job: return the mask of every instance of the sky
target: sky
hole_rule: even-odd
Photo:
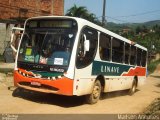
[[[106,0],[106,16],[107,22],[124,23],[140,23],[155,20],[160,20],[160,0]],[[99,20],[103,19],[100,17],[102,16],[103,4],[103,0],[65,0],[64,12],[65,12],[75,4],[78,6],[85,6],[90,12],[95,14],[99,19]]]

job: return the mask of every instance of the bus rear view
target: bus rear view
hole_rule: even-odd
[[[25,28],[20,44],[18,51],[16,60],[16,64],[14,74],[14,81],[16,86],[27,89],[42,92],[48,93],[52,93],[66,95],[73,95],[73,80],[66,77],[65,76],[66,73],[68,69],[70,63],[70,59],[77,31],[77,22],[72,19],[58,19],[60,18],[52,19],[49,18],[45,19],[43,18],[39,19],[33,18],[35,19],[28,19],[25,24]]]

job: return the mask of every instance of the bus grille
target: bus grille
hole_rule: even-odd
[[[37,86],[33,85],[29,82],[19,82],[20,85],[26,86],[30,87],[43,89],[47,90],[58,91],[60,89],[53,87],[47,85],[41,84],[41,86]]]
[[[41,78],[43,81],[43,79],[54,80],[59,79],[64,77],[64,75],[60,75],[62,76],[51,77],[43,76],[38,77]],[[36,74],[28,74],[23,72],[19,70],[18,69],[18,73],[26,77],[35,78],[36,78]]]

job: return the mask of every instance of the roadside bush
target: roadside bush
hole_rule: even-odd
[[[158,65],[159,63],[160,65],[160,58],[159,60],[152,62],[149,64],[148,65],[148,72],[149,74],[153,73]]]
[[[0,54],[0,62],[4,62],[4,58],[3,55]]]
[[[143,114],[150,115],[158,114],[156,115],[160,114],[160,98],[155,99],[144,111]]]

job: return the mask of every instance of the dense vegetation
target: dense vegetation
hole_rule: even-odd
[[[148,48],[149,54],[149,56],[154,55],[152,54],[160,53],[160,20],[155,20],[157,21],[152,21],[144,23],[134,23],[116,24],[111,22],[106,24],[104,27],[118,34],[135,42]],[[86,7],[78,7],[75,5],[69,9],[66,14],[67,16],[71,16],[83,18],[88,20],[99,25],[102,25],[100,21],[98,19],[95,14],[89,12]]]
[[[91,13],[87,10],[87,8],[82,6],[78,7],[75,5],[68,10],[67,11],[66,16],[70,16],[75,17],[83,18],[92,22],[96,24],[101,25],[101,23],[98,19],[95,14]]]
[[[148,67],[148,74],[150,74],[154,72],[158,65],[159,63],[160,65],[160,60],[156,60],[158,61],[151,62],[150,65],[149,63],[147,69]]]
[[[3,54],[2,56],[0,53],[0,62],[4,62]]]
[[[107,28],[112,31],[117,33],[125,37],[142,45],[148,48],[149,53],[152,54],[159,53],[160,51],[160,20],[158,21],[152,21],[144,23],[134,24],[116,24],[112,23],[107,24]],[[116,27],[117,25],[117,29]]]

